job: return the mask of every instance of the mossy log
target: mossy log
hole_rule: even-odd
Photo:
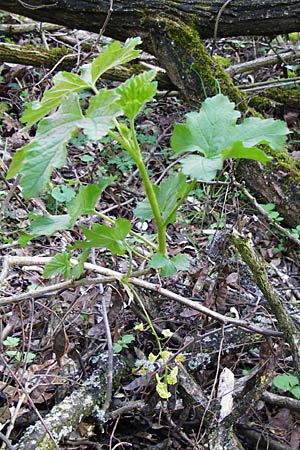
[[[106,27],[106,34],[114,38],[122,40],[135,35],[139,35],[144,38],[144,45],[151,44],[149,40],[153,22],[160,20],[177,20],[193,25],[196,31],[203,37],[213,37],[217,27],[217,35],[221,37],[227,36],[250,35],[271,35],[296,31],[300,30],[300,4],[298,0],[237,0],[226,2],[222,0],[130,0],[119,0],[113,2],[113,11]],[[64,25],[68,27],[98,32],[105,22],[109,8],[109,2],[105,0],[1,0],[1,9],[33,18],[39,21],[45,21]]]
[[[80,388],[76,390],[59,404],[54,407],[48,415],[44,418],[43,423],[38,422],[33,426],[29,427],[19,442],[14,446],[15,450],[51,450],[57,447],[59,442],[70,435],[73,430],[75,430],[84,417],[91,416],[97,416],[101,422],[101,408],[105,400],[107,379],[106,369],[107,363],[107,355],[104,353],[100,361],[103,367],[96,370],[93,373],[83,384]],[[115,359],[113,376],[115,387],[119,384],[121,378],[124,373],[125,367],[120,359]],[[102,419],[104,419],[104,414],[102,414]]]

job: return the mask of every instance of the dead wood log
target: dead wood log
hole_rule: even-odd
[[[74,430],[75,430],[83,418],[89,416],[96,416],[100,421],[104,419],[104,414],[101,415],[101,407],[105,400],[107,377],[106,371],[107,361],[107,354],[104,354],[98,362],[103,366],[98,369],[84,382],[82,386],[67,397],[59,404],[54,407],[44,420],[44,424],[38,422],[33,426],[29,427],[19,442],[14,446],[15,450],[50,450],[56,448],[59,442],[68,436]],[[117,386],[121,378],[124,373],[125,367],[121,360],[116,358],[114,361],[114,384]]]
[[[300,30],[300,5],[298,0],[244,0],[225,2],[221,0],[144,0],[119,0],[113,2],[113,11],[105,32],[113,38],[123,40],[128,37],[138,35],[144,38],[144,45],[151,45],[150,35],[154,24],[163,20],[180,21],[191,24],[202,37],[213,37],[216,31],[217,36],[260,35],[272,35]],[[1,0],[1,9],[33,18],[38,21],[44,21],[61,24],[69,27],[91,31],[98,32],[107,18],[109,3],[105,0],[28,0],[24,1],[16,0]]]

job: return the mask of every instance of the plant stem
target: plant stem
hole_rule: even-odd
[[[162,216],[160,210],[155,192],[154,191],[153,186],[149,178],[147,170],[143,160],[141,154],[140,148],[137,140],[136,133],[134,125],[134,118],[130,122],[130,128],[132,133],[132,137],[134,146],[134,159],[139,171],[142,178],[145,189],[146,194],[152,210],[156,224],[157,228],[158,236],[158,250],[162,255],[166,256],[166,227],[163,222]]]
[[[133,118],[130,122],[131,139],[122,135],[121,129],[117,120],[115,119],[114,121],[118,130],[120,135],[112,131],[108,133],[111,137],[117,140],[133,159],[140,173],[144,185],[145,191],[153,213],[154,219],[156,223],[158,235],[158,249],[159,253],[165,256],[167,255],[166,246],[166,226],[164,225],[157,199],[153,186],[149,178],[146,167],[142,158],[140,148],[137,140]]]

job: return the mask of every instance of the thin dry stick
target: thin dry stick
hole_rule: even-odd
[[[106,396],[102,408],[103,413],[105,414],[109,408],[111,402],[113,386],[113,352],[114,354],[112,340],[109,323],[107,311],[107,300],[111,299],[111,294],[112,290],[109,286],[105,293],[101,284],[99,290],[101,301],[102,314],[106,337],[107,343],[108,356],[107,373]]]
[[[204,306],[192,300],[186,298],[167,289],[161,287],[161,285],[148,282],[136,277],[149,272],[148,270],[142,271],[138,273],[133,273],[131,277],[127,280],[127,275],[101,266],[89,263],[84,264],[85,269],[105,276],[110,277],[110,281],[119,281],[122,285],[122,280],[125,279],[127,283],[149,290],[176,301],[217,320],[224,324],[231,324],[262,335],[278,337],[282,337],[284,333],[269,329],[264,329],[250,323],[246,320],[238,319],[223,315]],[[19,295],[17,300],[20,301],[32,297],[42,297],[47,292],[58,290],[85,284],[85,280],[79,280],[75,281],[71,280],[68,282],[58,283],[55,290],[55,286],[51,286]],[[10,266],[15,265],[30,265],[37,264],[42,265],[47,263],[52,258],[44,257],[8,257],[8,263]],[[0,306],[14,303],[15,296],[5,297],[0,298]],[[100,284],[98,279],[88,280],[88,284]],[[76,264],[77,260],[71,259],[72,263]]]
[[[51,432],[46,425],[44,420],[39,411],[36,407],[27,390],[22,384],[11,369],[9,365],[7,363],[4,357],[0,355],[0,359],[5,368],[10,374],[10,375],[14,380],[15,382],[23,392],[34,411],[43,425],[46,432],[49,436],[50,438],[53,442],[55,449],[59,450],[59,448],[54,438],[53,437]]]

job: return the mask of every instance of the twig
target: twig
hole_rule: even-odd
[[[2,432],[0,432],[0,440],[2,440],[5,444],[8,450],[15,450],[15,448],[13,446]]]
[[[101,284],[99,287],[101,301],[101,305],[103,321],[107,343],[108,356],[107,369],[107,374],[106,393],[105,400],[103,404],[102,410],[105,415],[110,405],[112,396],[113,380],[113,347],[111,334],[108,317],[107,310],[107,300],[111,298],[111,294],[112,290],[109,286],[104,294],[103,290],[103,286]]]
[[[217,320],[224,324],[231,324],[258,334],[267,336],[282,337],[284,333],[269,329],[264,329],[250,323],[246,320],[238,319],[223,315],[204,306],[195,301],[186,298],[167,289],[161,287],[161,285],[148,282],[137,277],[137,273],[133,273],[131,277],[128,279],[128,283],[149,290],[176,301]],[[56,285],[22,294],[18,296],[18,301],[31,297],[40,297],[47,293],[70,287],[87,284],[87,280],[70,280]],[[109,281],[118,281],[122,283],[122,279],[127,277],[127,275],[101,266],[88,263],[84,264],[85,269],[111,278]],[[42,265],[47,263],[52,258],[42,257],[8,257],[9,265],[27,265],[38,264]],[[0,298],[0,306],[13,303],[16,297],[12,296],[7,298],[3,297]],[[88,284],[99,284],[99,279],[89,279]],[[77,264],[76,260],[71,259],[72,263]],[[149,271],[141,271],[142,275]],[[107,282],[108,278],[105,278],[103,282]]]

